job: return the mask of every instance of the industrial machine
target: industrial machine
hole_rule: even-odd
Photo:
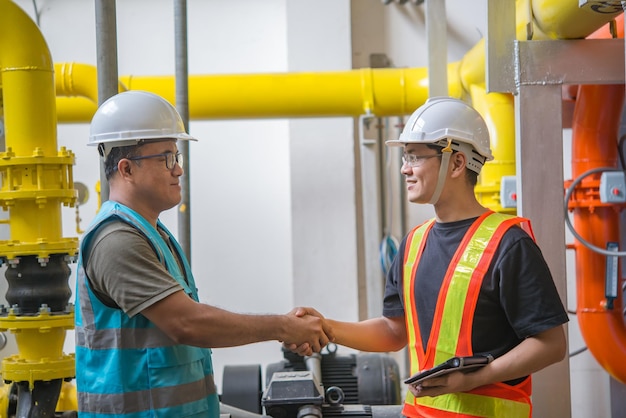
[[[266,367],[266,386],[264,391],[261,386],[261,367],[257,365],[246,365],[228,366],[224,368],[223,380],[222,403],[256,414],[261,414],[263,409],[266,414],[274,418],[370,417],[377,418],[396,417],[400,415],[402,407],[399,370],[396,361],[387,354],[375,353],[364,353],[344,355],[338,354],[336,345],[330,343],[321,354],[317,353],[305,358],[283,349],[284,359],[280,362],[271,364]]]

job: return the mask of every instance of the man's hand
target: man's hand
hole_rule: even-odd
[[[321,335],[317,331],[311,334],[302,339],[295,339],[291,341],[284,341],[283,346],[287,349],[302,356],[308,356],[315,352],[319,352],[330,342],[334,341],[334,336],[332,328],[321,314],[315,309],[308,307],[298,307],[289,312],[288,315],[292,316],[299,321],[303,321],[308,324],[309,322],[314,328],[321,325]],[[310,336],[320,335],[316,338],[309,339]]]
[[[474,389],[476,385],[473,378],[472,373],[454,372],[443,376],[428,379],[418,384],[411,384],[408,389],[416,397],[420,397],[427,396],[432,397],[452,393],[464,392]]]

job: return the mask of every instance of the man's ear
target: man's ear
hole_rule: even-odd
[[[127,177],[131,175],[132,175],[132,170],[133,168],[130,160],[123,158],[118,162],[117,166],[119,174],[123,177]]]
[[[452,170],[453,176],[463,174],[464,170],[466,166],[466,159],[465,155],[461,152],[456,152],[452,155],[451,159],[451,163],[450,165]]]

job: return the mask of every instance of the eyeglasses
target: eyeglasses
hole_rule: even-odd
[[[183,155],[179,152],[175,153],[169,152],[164,153],[148,155],[141,156],[127,157],[127,159],[132,161],[145,159],[158,158],[164,158],[166,169],[171,170],[175,167],[175,164],[182,168],[183,166]]]
[[[442,155],[441,153],[437,154],[418,156],[418,155],[403,153],[402,156],[402,161],[403,165],[407,165],[410,167],[418,167],[422,165],[425,160],[436,157],[441,157]]]

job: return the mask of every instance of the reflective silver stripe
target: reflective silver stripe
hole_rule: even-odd
[[[172,346],[177,344],[158,328],[128,328],[118,329],[86,330],[81,327],[75,327],[75,335],[76,345],[98,350],[99,349],[131,349],[158,348]]]
[[[80,310],[82,317],[82,327],[76,325],[75,332],[76,346],[81,346],[88,347],[92,349],[110,349],[121,348],[134,349],[149,348],[171,346],[175,345],[174,341],[170,338],[158,328],[135,328],[109,329],[95,330],[94,315],[86,282],[86,275],[83,267],[78,270],[78,283],[80,295]]]
[[[82,264],[79,268],[77,276],[78,280],[77,286],[79,292],[80,306],[77,307],[81,310],[81,315],[84,328],[94,328],[94,315],[93,310],[91,304],[88,288],[86,281],[87,280],[85,270]]]
[[[189,383],[175,386],[126,393],[112,394],[101,394],[80,392],[78,397],[79,411],[87,413],[116,414],[134,413],[147,410],[173,407],[198,401],[216,393],[216,389],[213,376],[209,375],[204,379]]]

